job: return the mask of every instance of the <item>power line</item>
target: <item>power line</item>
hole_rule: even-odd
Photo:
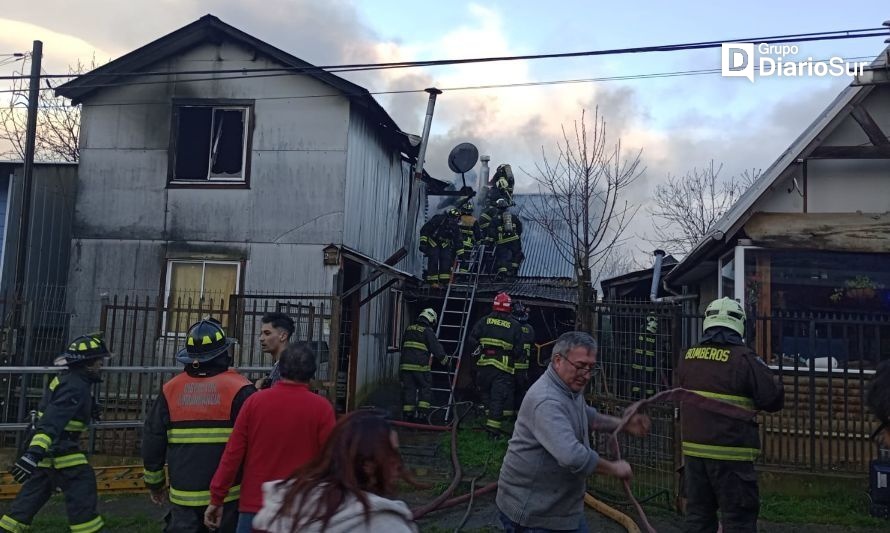
[[[155,76],[221,74],[265,73],[277,72],[298,73],[308,73],[320,71],[331,72],[346,72],[387,69],[438,66],[509,61],[617,55],[656,52],[668,52],[703,49],[720,47],[723,43],[738,42],[754,42],[772,44],[879,37],[889,35],[886,27],[856,29],[743,38],[664,45],[572,52],[507,56],[495,56],[474,58],[347,64],[301,67],[281,67],[246,69],[130,72],[93,72],[91,76],[127,77],[132,76]],[[48,74],[43,78],[73,78],[83,75],[74,73]],[[27,78],[27,76],[0,76],[0,80],[9,80]],[[98,84],[94,87],[110,86]],[[83,85],[84,89],[94,85]]]
[[[704,69],[650,73],[643,73],[586,78],[566,79],[509,83],[464,86],[444,87],[440,90],[448,91],[480,90],[502,88],[512,88],[569,84],[592,83],[615,81],[624,81],[691,76],[721,74],[721,68]],[[348,96],[405,94],[414,93],[423,93],[425,88],[376,91],[360,94],[338,92],[334,93],[272,97],[259,97],[252,99],[256,101],[275,100],[286,100],[310,98],[322,98]],[[87,107],[121,106],[126,105],[170,105],[170,100],[158,101],[120,102],[88,104]],[[847,62],[865,59],[871,59],[871,56],[856,56],[842,59]],[[43,105],[42,108],[67,108],[71,106],[59,105]],[[828,63],[828,59],[812,60],[812,64],[821,63]],[[754,65],[754,70],[759,70],[759,66]],[[209,78],[215,80],[220,78]]]

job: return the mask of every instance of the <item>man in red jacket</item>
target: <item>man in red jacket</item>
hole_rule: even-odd
[[[237,533],[250,533],[253,517],[262,507],[262,483],[287,478],[298,468],[318,454],[335,424],[334,410],[327,400],[311,392],[308,385],[316,370],[316,356],[307,343],[300,342],[290,345],[282,354],[279,361],[281,379],[270,388],[255,393],[244,403],[210,486],[211,499],[205,514],[205,524],[211,528],[219,528],[225,499],[240,470],[242,474]]]

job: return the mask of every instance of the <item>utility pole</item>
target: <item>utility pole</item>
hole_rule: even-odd
[[[16,252],[16,266],[14,279],[15,285],[13,302],[13,315],[9,330],[14,333],[15,351],[21,353],[21,366],[30,365],[31,337],[32,333],[27,324],[24,301],[26,295],[25,284],[27,261],[29,253],[29,235],[31,212],[31,197],[36,136],[36,126],[39,100],[40,80],[42,56],[42,41],[34,40],[31,55],[31,72],[29,82],[29,92],[24,166],[22,178],[20,219]],[[29,378],[28,374],[23,374],[18,405],[18,421],[23,419],[26,407]]]
[[[14,305],[19,304],[25,295],[25,285],[26,271],[29,248],[29,235],[31,212],[31,197],[36,136],[36,125],[39,101],[40,79],[42,56],[42,41],[34,40],[31,56],[31,70],[29,82],[29,90],[24,165],[21,188],[22,192],[21,203],[15,275],[15,290]]]

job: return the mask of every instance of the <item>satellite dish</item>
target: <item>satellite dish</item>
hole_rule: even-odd
[[[479,153],[477,147],[470,143],[461,143],[453,148],[450,153],[448,159],[448,166],[454,173],[462,174],[468,171],[474,167],[478,161]]]

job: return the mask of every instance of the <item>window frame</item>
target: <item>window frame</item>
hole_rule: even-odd
[[[179,258],[175,259],[166,259],[166,265],[163,308],[166,310],[163,312],[161,335],[168,337],[174,336],[179,337],[184,337],[187,332],[178,332],[167,330],[167,322],[169,314],[169,310],[172,304],[170,300],[171,292],[171,286],[173,267],[175,263],[202,264],[201,293],[201,298],[203,298],[204,286],[207,264],[212,264],[235,265],[236,269],[235,286],[236,293],[241,293],[242,270],[244,266],[243,261],[235,260],[212,260],[198,259]]]
[[[250,189],[250,174],[252,155],[252,143],[255,124],[255,100],[249,99],[172,99],[170,134],[168,157],[167,188],[191,188]],[[212,131],[213,109],[243,110],[245,114],[242,153],[242,176],[238,178],[212,176],[210,165],[208,164],[208,179],[197,180],[177,179],[176,174],[176,157],[178,141],[180,109],[187,107],[200,107],[211,108],[211,137]],[[212,154],[207,153],[208,160]]]

